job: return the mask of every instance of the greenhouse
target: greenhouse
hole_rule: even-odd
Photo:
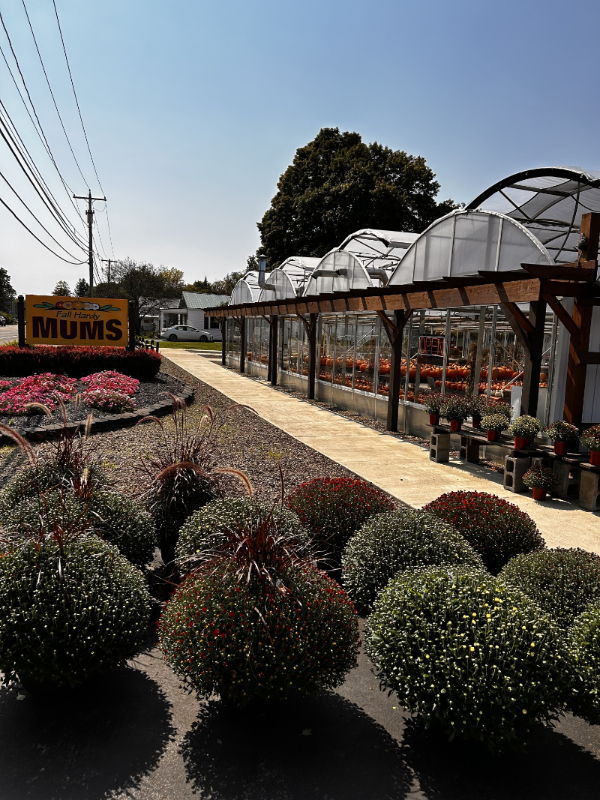
[[[322,258],[291,257],[270,273],[248,272],[236,285],[229,306],[218,311],[226,327],[223,358],[227,365],[289,387],[313,398],[387,421],[387,428],[422,434],[425,430],[424,399],[432,392],[504,398],[512,403],[516,415],[529,412],[547,424],[561,417],[581,426],[600,422],[600,293],[596,279],[600,223],[600,174],[576,168],[562,167],[531,170],[512,175],[480,194],[473,202],[435,221],[422,234],[365,229],[352,234]]]

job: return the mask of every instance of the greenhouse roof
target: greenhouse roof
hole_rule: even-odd
[[[468,204],[467,209],[482,209],[499,212],[520,222],[545,246],[555,262],[560,263],[576,260],[582,214],[590,212],[600,212],[600,172],[572,166],[536,168],[516,173],[505,178],[487,189]]]

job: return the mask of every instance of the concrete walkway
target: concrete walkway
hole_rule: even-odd
[[[467,490],[493,493],[517,505],[532,517],[550,547],[579,547],[600,554],[600,514],[585,511],[575,504],[555,499],[539,503],[533,500],[529,494],[515,494],[504,490],[500,476],[479,466],[456,461],[447,465],[430,462],[428,450],[379,432],[273,389],[263,383],[249,379],[193,352],[178,350],[164,350],[163,356],[222,393],[233,401],[248,404],[263,418],[298,440],[318,451],[407,504],[419,508],[447,491]]]

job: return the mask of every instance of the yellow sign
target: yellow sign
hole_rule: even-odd
[[[90,298],[26,295],[26,344],[33,344],[107,346],[128,346],[128,301],[120,299]]]

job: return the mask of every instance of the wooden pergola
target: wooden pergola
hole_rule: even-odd
[[[316,327],[319,314],[341,312],[374,312],[380,317],[391,345],[391,359],[388,402],[387,430],[397,430],[400,393],[402,331],[414,311],[493,305],[499,305],[525,353],[521,407],[523,413],[535,416],[537,408],[546,311],[549,306],[570,334],[570,344],[564,414],[565,420],[581,426],[587,365],[600,363],[600,352],[590,352],[589,347],[593,307],[600,304],[600,286],[596,283],[600,232],[600,214],[590,212],[581,218],[582,248],[577,262],[557,265],[521,264],[521,268],[512,272],[479,272],[477,276],[451,277],[440,280],[270,301],[234,305],[210,310],[212,316],[223,319],[232,318],[241,328],[240,372],[245,372],[246,344],[244,318],[262,316],[270,325],[268,376],[273,385],[277,384],[278,317],[284,315],[295,315],[305,326],[308,338],[308,398],[314,400],[317,369]],[[559,300],[574,297],[573,312],[569,314]],[[528,314],[519,309],[518,303],[529,303]],[[223,363],[225,363],[226,344],[223,336]]]

